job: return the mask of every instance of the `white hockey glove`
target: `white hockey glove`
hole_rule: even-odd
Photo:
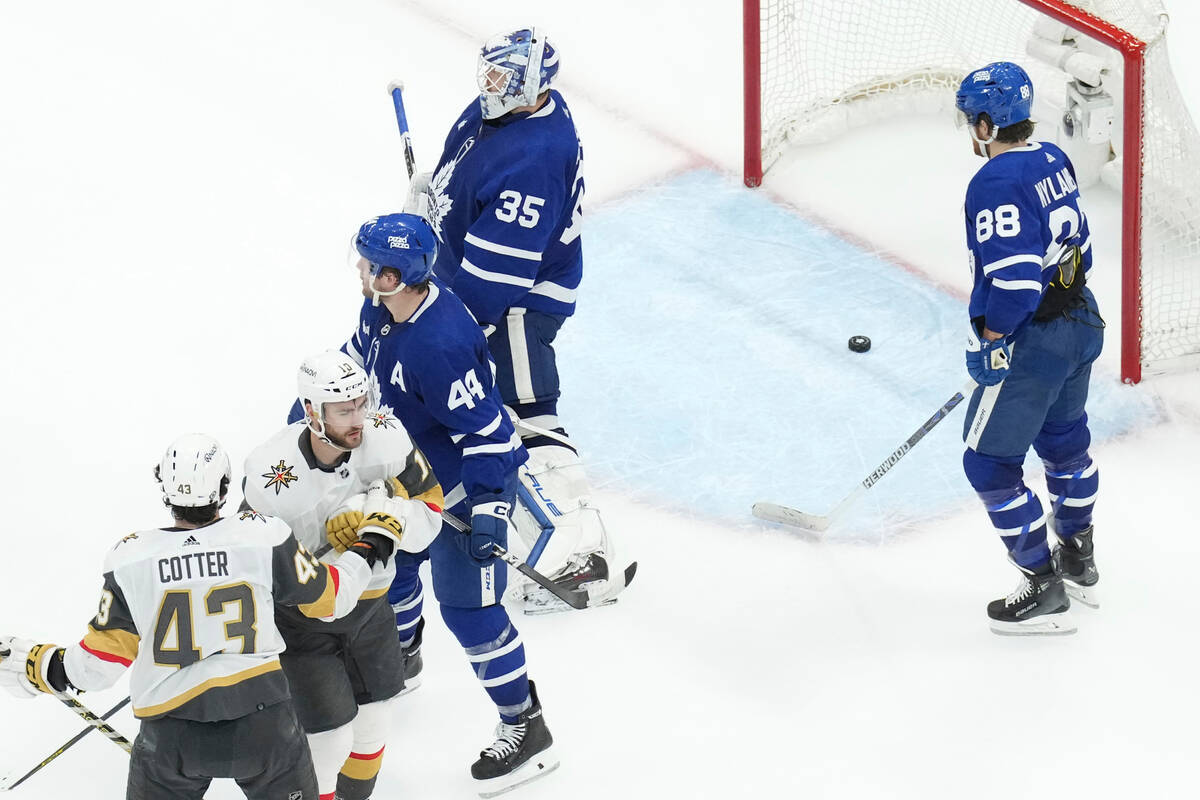
[[[39,694],[65,690],[69,684],[62,665],[63,649],[51,644],[36,644],[32,641],[10,636],[2,636],[0,640],[0,685],[16,697],[27,699]],[[62,684],[62,689],[54,689],[55,684]]]
[[[420,172],[413,175],[409,182],[408,193],[405,203],[402,209],[403,213],[415,214],[428,220],[431,203],[430,192],[430,185],[432,177],[432,172]]]
[[[392,539],[398,547],[401,542],[404,530],[404,522],[402,509],[397,507],[390,497],[384,481],[376,480],[369,485],[363,507],[362,518],[356,532],[359,537],[369,533],[376,533]]]

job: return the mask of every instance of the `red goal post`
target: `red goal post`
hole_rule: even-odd
[[[1122,199],[1122,380],[1140,382],[1144,368],[1159,371],[1200,361],[1200,146],[1200,140],[1172,76],[1166,52],[1166,17],[1159,0],[919,0],[903,3],[882,3],[877,0],[744,0],[744,182],[758,187],[770,166],[790,144],[827,140],[871,118],[868,107],[924,111],[952,110],[954,89],[968,70],[994,60],[1018,61],[1034,75],[1035,97],[1053,73],[1060,88],[1072,80],[1062,65],[1033,63],[1034,42],[1055,49],[1033,33],[1050,21],[1066,27],[1066,44],[1095,51],[1108,62],[1103,87],[1116,105],[1111,150],[1101,153],[1100,175],[1120,190]],[[1039,128],[1040,138],[1055,139]]]

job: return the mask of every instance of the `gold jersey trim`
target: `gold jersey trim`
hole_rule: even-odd
[[[159,716],[175,709],[213,688],[228,687],[273,671],[281,670],[281,666],[277,657],[265,663],[243,671],[210,679],[180,694],[169,700],[157,705],[139,708],[134,708],[135,717],[142,718]]]

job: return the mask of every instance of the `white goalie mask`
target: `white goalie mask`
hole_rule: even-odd
[[[155,477],[160,481],[165,504],[178,507],[203,507],[214,503],[223,504],[231,476],[230,461],[227,454],[217,440],[209,435],[193,433],[178,437],[167,449],[155,471]]]
[[[485,119],[496,119],[518,108],[535,105],[540,94],[548,90],[559,69],[559,57],[556,49],[546,36],[537,29],[530,27],[490,37],[481,48],[477,69],[477,78],[482,114]]]
[[[309,427],[325,442],[338,449],[347,449],[327,438],[325,428],[324,404],[350,401],[367,396],[367,411],[375,406],[367,373],[352,359],[342,351],[330,350],[308,357],[302,363],[297,374],[298,396],[304,409]]]

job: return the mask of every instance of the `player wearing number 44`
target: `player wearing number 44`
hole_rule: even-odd
[[[220,517],[231,475],[228,456],[212,437],[191,433],[173,442],[155,470],[175,522],[171,527],[139,531],[121,539],[106,558],[100,607],[79,644],[64,648],[7,637],[0,638],[0,683],[18,697],[107,688],[131,665],[130,695],[141,729],[132,749],[127,788],[128,800],[171,800],[202,797],[213,777],[234,778],[248,798],[317,797],[317,785],[308,745],[296,718],[279,657],[285,646],[274,620],[274,603],[292,606],[311,618],[332,620],[353,611],[370,578],[372,566],[392,553],[392,539],[374,533],[362,536],[333,564],[322,564],[301,546],[283,521],[253,513]],[[150,647],[141,646],[143,636],[151,637]],[[97,788],[96,795],[112,796],[112,792]]]
[[[1098,578],[1093,551],[1092,513],[1098,490],[1098,472],[1089,455],[1090,436],[1085,408],[1092,364],[1101,352],[1104,326],[1093,294],[1085,285],[1092,263],[1092,242],[1071,163],[1064,152],[1051,142],[1031,142],[1033,86],[1024,70],[1014,63],[995,62],[966,75],[955,98],[961,122],[967,125],[975,154],[988,159],[968,185],[965,208],[968,249],[974,280],[969,306],[970,325],[965,365],[978,385],[970,400],[964,428],[964,469],[1022,577],[1014,592],[988,605],[991,628],[1002,634],[1069,633],[1076,629],[1070,613],[1071,597],[1094,608]],[[1049,510],[1023,481],[1022,466],[1031,445],[1044,463],[1050,500]],[[1058,540],[1052,552],[1048,540],[1048,526]]]
[[[523,640],[500,602],[507,582],[506,565],[494,556],[493,545],[507,547],[511,511],[515,498],[519,468],[528,456],[499,397],[484,335],[460,299],[432,275],[438,246],[428,222],[410,213],[377,217],[362,225],[355,238],[364,301],[355,330],[343,349],[369,373],[383,412],[394,414],[429,462],[445,493],[445,508],[460,519],[470,518],[469,533],[444,524],[427,551],[434,593],[444,621],[463,648],[473,672],[496,707],[500,720],[495,740],[470,768],[480,794],[488,797],[548,773],[558,765],[533,681],[528,680]],[[398,566],[391,602],[403,607],[420,588],[416,558]]]

